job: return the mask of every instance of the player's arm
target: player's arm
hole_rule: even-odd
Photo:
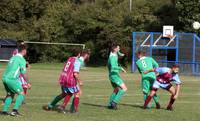
[[[116,53],[120,56],[124,56],[126,54],[124,54],[119,51]]]
[[[20,71],[21,75],[24,79],[24,81],[25,79],[28,84],[28,88],[31,88],[31,84],[30,84],[27,72],[26,66],[26,62],[21,62],[20,65]]]
[[[119,73],[117,72],[121,71],[126,72],[122,67],[118,66],[118,63],[115,58],[111,58],[110,60],[111,68],[111,72]]]
[[[176,90],[175,96],[174,94],[174,99],[177,99],[178,98],[181,86],[181,82],[179,76],[176,74],[172,79],[172,80],[176,85],[175,92]]]
[[[28,74],[26,72],[25,74],[21,74],[21,75],[27,83],[28,88],[30,89],[31,87],[30,80],[29,82]]]
[[[178,98],[181,86],[181,84],[177,84],[176,87],[175,92],[176,90],[176,93],[173,98],[176,99]]]
[[[136,62],[136,66],[137,68],[139,73],[141,74],[142,72],[138,65],[137,64]]]
[[[79,71],[80,73],[81,64],[77,59],[74,64],[74,73],[73,74],[75,79],[81,87],[83,84],[81,80],[80,81],[80,76]]]
[[[155,72],[155,68],[151,69],[143,72],[145,73],[143,74],[146,74],[151,72]]]
[[[154,68],[158,68],[159,66],[157,62],[152,58],[151,57],[152,61],[152,64]]]
[[[80,81],[80,76],[79,72],[74,72],[74,77],[80,86],[84,85],[83,84],[81,80]]]

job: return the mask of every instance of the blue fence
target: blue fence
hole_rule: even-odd
[[[164,38],[161,37],[163,33],[159,32],[133,32],[132,35],[132,50],[133,54],[132,59],[132,72],[136,71],[136,67],[135,63],[137,59],[135,55],[136,51],[139,49],[146,50],[147,56],[152,56],[160,65],[161,66],[169,66],[173,63],[176,63],[180,65],[181,69],[181,73],[193,75],[200,75],[200,38],[194,33],[174,33],[174,39],[172,40]]]

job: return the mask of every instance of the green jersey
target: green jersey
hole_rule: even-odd
[[[18,80],[20,74],[25,74],[26,72],[26,62],[24,58],[21,54],[16,54],[18,55],[13,56],[9,61],[5,71],[3,75],[3,81],[14,80]]]
[[[143,56],[145,57],[140,58],[136,63],[138,70],[142,75],[142,78],[146,78],[150,77],[151,78],[155,78],[156,77],[154,72],[149,72],[151,73],[144,74],[144,72],[151,69],[156,68],[158,67],[158,63],[152,58],[151,57],[147,57]]]
[[[117,53],[115,54],[111,52],[109,56],[108,63],[109,76],[110,75],[119,75],[119,72],[123,69],[119,66],[118,61],[118,57]]]

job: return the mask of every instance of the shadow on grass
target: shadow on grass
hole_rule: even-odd
[[[96,104],[86,103],[81,103],[84,105],[97,107],[103,108],[107,108],[107,106],[103,105]]]
[[[141,105],[137,104],[139,105],[135,104],[119,104],[119,105],[132,107],[137,108],[144,109],[143,106],[144,105]],[[151,109],[149,110],[153,109],[160,110],[161,109],[162,110],[166,110],[166,108],[162,107],[160,109],[156,109],[156,107],[152,106],[151,107],[146,109],[147,110]]]
[[[132,104],[125,104],[121,103],[119,105],[131,107],[144,109],[143,108],[143,106],[142,105]]]
[[[138,104],[129,104],[121,103],[118,105],[124,106],[138,108],[144,110],[143,106]],[[108,106],[104,105],[95,104],[87,103],[81,103],[84,105],[97,107],[104,108],[108,108]],[[156,109],[156,110],[160,110],[161,109],[162,110],[166,110],[166,109],[162,107],[159,109],[157,109],[154,107],[150,107],[152,108],[147,108],[146,110]]]
[[[81,104],[91,106],[103,108],[107,108],[108,106],[96,104],[87,103],[83,103]],[[122,106],[127,106],[132,107],[139,108],[143,109],[143,106],[134,104],[120,104],[122,103],[118,104]]]

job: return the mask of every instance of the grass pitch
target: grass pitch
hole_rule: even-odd
[[[140,107],[143,105],[143,97],[142,92],[140,86],[140,75],[137,73],[129,73],[121,75],[125,82],[128,88],[128,92],[126,94],[122,99],[119,105],[119,110],[115,111],[109,110],[106,108],[109,95],[111,94],[112,90],[109,80],[108,81],[107,68],[105,67],[89,67],[85,70],[81,70],[81,78],[84,83],[83,90],[82,88],[83,93],[80,101],[79,114],[63,114],[56,112],[47,112],[42,110],[42,106],[48,104],[60,91],[60,87],[57,81],[62,68],[63,64],[33,64],[31,69],[29,73],[30,80],[32,84],[32,89],[28,91],[28,94],[25,101],[27,103],[21,107],[20,112],[25,116],[21,117],[0,116],[0,121],[199,121],[200,119],[200,81],[199,77],[185,76],[181,74],[181,79],[183,83],[181,89],[180,95],[174,106],[174,111],[169,111],[165,110],[170,97],[168,93],[160,89],[158,92],[159,100],[163,109],[158,110],[154,108],[148,110],[144,110]],[[0,95],[4,97],[5,93],[2,83],[0,83]],[[2,73],[6,65],[1,63],[0,66],[0,78],[2,75]],[[69,109],[70,104],[67,108]]]

